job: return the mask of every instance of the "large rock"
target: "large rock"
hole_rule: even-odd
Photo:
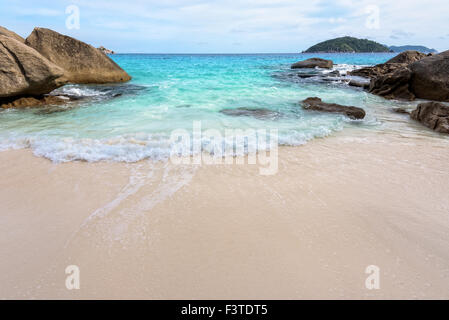
[[[449,134],[449,106],[441,103],[435,102],[430,102],[417,105],[417,109],[412,112],[411,117],[413,119],[419,121],[431,129],[441,133],[445,133]]]
[[[393,58],[386,62],[386,64],[395,63],[403,63],[408,64],[413,63],[429,56],[428,54],[423,53],[416,51],[406,51],[399,54]]]
[[[128,81],[132,78],[113,61],[99,50],[90,45],[75,39],[44,28],[35,28],[31,34],[26,40],[26,44],[35,49],[48,59],[65,70],[65,77],[69,82],[82,84],[97,83],[101,84],[105,83],[124,82]]]
[[[302,61],[296,63],[291,66],[292,69],[309,68],[314,68],[318,67],[319,68],[332,69],[333,67],[333,61],[319,58],[313,58]]]
[[[413,76],[410,82],[410,88],[417,98],[441,101],[449,101],[449,50],[439,54],[427,57],[410,65]]]
[[[25,41],[26,40],[17,34],[1,26],[0,27],[0,35],[1,35],[13,38],[20,42],[24,43]]]
[[[340,113],[345,115],[352,119],[363,119],[366,115],[365,111],[361,108],[350,106],[345,106],[332,103],[327,103],[323,102],[320,98],[312,97],[305,100],[301,102],[304,109],[309,110],[313,110],[323,112],[336,113]]]
[[[376,77],[391,73],[404,66],[406,66],[406,64],[390,63],[386,63],[370,67],[366,67],[349,72],[348,74],[352,76],[357,76],[372,79],[376,78]]]
[[[415,51],[405,51],[396,56],[385,63],[370,67],[366,67],[349,72],[350,75],[363,77],[373,79],[377,77],[382,76],[393,73],[397,70],[404,67],[408,66],[410,64],[420,60],[427,57],[429,55]]]
[[[371,82],[369,90],[372,93],[390,99],[398,99],[413,100],[416,98],[440,101],[449,101],[449,51],[436,55],[428,55],[414,51],[407,51],[400,54],[386,63],[353,71],[349,74],[371,78]]]
[[[65,73],[62,69],[49,61],[35,50],[18,41],[10,37],[0,35],[0,98],[4,98],[28,95],[41,95],[46,94],[65,84],[64,80],[60,78]]]
[[[371,80],[370,88],[369,91],[373,94],[381,96],[387,99],[395,99],[414,100],[415,96],[410,90],[410,81],[412,77],[412,73],[410,69],[406,66],[402,67],[395,70],[395,71],[378,76]]]

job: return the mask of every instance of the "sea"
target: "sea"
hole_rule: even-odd
[[[31,149],[36,156],[46,158],[54,162],[87,161],[137,162],[145,159],[162,160],[169,158],[173,145],[173,131],[193,132],[194,125],[200,123],[202,131],[212,129],[223,133],[228,129],[266,129],[268,134],[275,129],[279,146],[300,146],[314,139],[321,139],[350,128],[359,128],[363,130],[393,130],[398,119],[406,124],[400,130],[418,130],[408,116],[395,114],[392,109],[398,107],[413,109],[417,102],[390,101],[370,94],[360,88],[349,86],[347,73],[352,70],[385,62],[396,54],[386,53],[341,54],[117,54],[110,57],[133,77],[129,83],[106,85],[66,85],[51,94],[67,96],[73,100],[65,105],[17,110],[11,109],[0,111],[0,151],[15,149]],[[364,108],[367,114],[365,120],[352,120],[342,115],[320,113],[303,110],[300,102],[309,97],[320,97],[323,101]],[[333,60],[335,65],[332,70],[314,69],[290,70],[291,64],[312,57],[319,57]],[[201,136],[202,151],[212,152],[210,138]],[[231,113],[229,109],[248,110],[264,110],[260,112]],[[222,141],[227,144],[234,142]]]

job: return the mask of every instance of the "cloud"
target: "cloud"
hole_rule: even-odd
[[[449,3],[445,0],[395,0],[336,0],[331,2],[322,0],[135,0],[126,2],[121,0],[61,0],[57,2],[50,0],[16,0],[0,2],[0,21],[17,30],[24,30],[36,25],[51,27],[61,32],[71,34],[91,43],[108,45],[121,52],[194,52],[198,50],[206,50],[210,52],[225,52],[238,50],[246,52],[298,52],[322,40],[345,35],[374,39],[379,42],[394,45],[396,41],[415,43],[433,47],[441,50],[449,48],[449,38],[437,31],[449,30],[449,20],[445,13],[449,11]],[[65,7],[72,4],[79,6],[81,14],[81,29],[75,32],[65,29]],[[368,28],[367,23],[373,7],[378,8],[379,28]]]
[[[411,32],[407,32],[400,30],[393,30],[391,35],[390,36],[391,39],[407,39],[413,37],[415,34]]]

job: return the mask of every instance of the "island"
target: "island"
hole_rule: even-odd
[[[389,48],[392,52],[399,53],[407,51],[416,51],[428,54],[429,53],[437,53],[438,51],[434,49],[431,49],[427,47],[418,45],[405,45],[403,46],[390,46]]]
[[[304,53],[350,53],[377,52],[391,52],[391,50],[386,46],[371,40],[365,39],[360,39],[352,37],[346,36],[347,37],[342,37],[325,41],[317,44],[304,51]]]

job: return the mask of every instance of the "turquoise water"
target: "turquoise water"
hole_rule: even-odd
[[[319,76],[330,71],[318,70],[290,70],[290,64],[312,56],[305,54],[264,54],[260,55],[116,55],[111,57],[134,78],[127,84],[100,86],[69,85],[57,90],[56,94],[67,94],[81,99],[65,106],[49,107],[36,109],[0,111],[0,150],[31,148],[35,154],[57,162],[78,160],[95,161],[107,160],[133,162],[148,158],[161,159],[166,158],[170,151],[169,137],[172,131],[178,129],[192,130],[193,121],[201,121],[202,130],[213,128],[221,131],[234,128],[279,129],[279,145],[299,145],[317,137],[324,137],[348,126],[378,127],[379,121],[371,110],[380,104],[384,104],[383,99],[371,95],[359,89],[350,87],[340,78],[329,79]],[[310,96],[317,96],[326,101],[363,107],[368,113],[364,121],[352,121],[341,115],[320,114],[302,110],[298,102]],[[323,54],[318,56],[331,59],[337,64],[334,69],[344,73],[360,66],[380,64],[391,58],[394,54]],[[260,108],[275,111],[265,118],[251,116],[235,117],[223,114],[221,109]],[[306,72],[318,73],[315,77],[302,79],[297,74]]]

